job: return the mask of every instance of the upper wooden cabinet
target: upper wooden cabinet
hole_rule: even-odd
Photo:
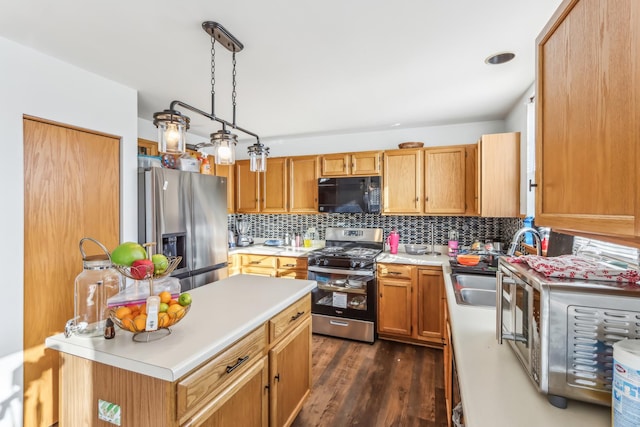
[[[228,213],[235,213],[235,169],[234,165],[215,165],[213,161],[214,160],[213,156],[210,156],[210,161],[212,170],[212,174],[223,177],[227,178],[227,209]]]
[[[376,176],[382,173],[380,165],[381,162],[382,152],[378,151],[373,151],[369,152],[362,152],[346,153],[328,154],[321,156],[321,177],[346,176]]]
[[[236,211],[240,213],[317,213],[317,198],[318,156],[302,156],[289,158],[267,158],[267,172],[263,173],[250,172],[249,160],[241,160],[236,162]]]
[[[319,166],[319,156],[300,156],[289,158],[289,204],[288,211],[291,213],[318,213],[318,188]]]
[[[477,160],[477,191],[479,215],[486,217],[518,217],[520,210],[520,133],[515,131],[510,133],[491,134],[483,135],[478,143]]]
[[[384,151],[383,172],[383,213],[388,214],[412,214],[422,213],[423,205],[422,201],[423,193],[423,149],[399,149]]]
[[[636,246],[640,239],[640,133],[640,64],[637,53],[640,49],[640,1],[567,0],[551,19],[537,40],[536,121],[536,225],[610,236],[630,237]]]
[[[425,197],[424,212],[430,214],[455,214],[464,215],[466,211],[466,194],[465,190],[466,176],[466,154],[464,146],[427,148],[424,153],[425,157]]]

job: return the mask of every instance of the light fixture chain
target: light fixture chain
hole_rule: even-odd
[[[211,101],[212,105],[211,107],[212,115],[215,116],[215,40],[213,36],[211,38]]]
[[[235,49],[232,54],[232,62],[233,66],[232,77],[232,94],[233,116],[233,124],[235,128],[236,122],[236,98],[237,94],[236,87],[236,54]]]

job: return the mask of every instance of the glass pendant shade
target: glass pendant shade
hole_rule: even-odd
[[[255,172],[265,172],[267,164],[267,158],[269,153],[269,149],[260,143],[258,142],[248,148],[249,157],[250,163],[250,171]]]
[[[185,152],[186,148],[186,134],[189,127],[190,118],[174,110],[166,110],[154,114],[154,124],[158,130],[158,149],[160,153],[180,154]]]
[[[237,142],[237,136],[226,130],[220,130],[210,135],[210,137],[214,147],[215,164],[222,165],[231,165],[235,163],[235,150]]]

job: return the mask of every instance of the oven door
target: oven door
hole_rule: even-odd
[[[501,294],[497,297],[496,317],[496,325],[497,339],[501,344],[503,340],[507,340],[518,358],[530,376],[538,383],[538,378],[532,371],[532,353],[533,349],[530,325],[530,321],[533,310],[534,291],[533,287],[508,271],[502,268],[497,272],[497,288]]]
[[[312,292],[312,313],[354,319],[364,320],[374,322],[376,315],[376,283],[374,271],[359,271],[311,266],[308,269],[308,279],[316,281],[318,285]]]

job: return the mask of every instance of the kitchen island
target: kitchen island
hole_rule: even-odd
[[[74,337],[66,338],[61,334],[47,338],[45,346],[61,352],[60,395],[60,425],[113,425],[98,418],[98,411],[105,411],[101,406],[116,408],[122,426],[148,425],[151,419],[156,426],[199,425],[214,419],[233,417],[250,417],[252,425],[282,425],[297,414],[310,389],[310,343],[311,337],[309,292],[317,285],[314,281],[294,280],[238,275],[190,291],[193,301],[190,311],[182,321],[173,327],[171,334],[159,340],[141,343],[132,341],[132,333],[118,329],[116,339]],[[237,412],[237,405],[249,405],[254,411]]]

